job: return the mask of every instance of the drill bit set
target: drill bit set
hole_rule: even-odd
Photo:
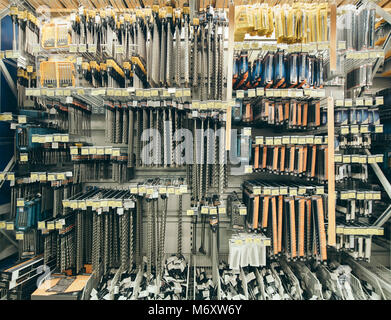
[[[265,186],[262,194],[256,187],[257,183],[245,182],[243,190],[243,201],[247,206],[247,213],[246,217],[248,228],[254,232],[261,231],[272,240],[270,242],[271,248],[268,256],[275,257],[283,254],[289,260],[299,260],[308,259],[315,257],[322,261],[327,260],[326,241],[326,229],[325,224],[327,220],[326,209],[327,195],[318,195],[316,186],[313,191],[306,191],[306,194],[294,196],[284,192],[287,195],[278,195],[273,196],[273,187],[270,188],[271,193],[265,196]]]
[[[236,123],[244,123],[247,125],[259,125],[263,126],[268,125],[273,126],[287,130],[312,130],[324,125],[323,113],[320,106],[320,101],[316,100],[301,100],[291,99],[287,100],[281,99],[257,99],[246,102],[239,102],[234,106],[232,111],[233,121]]]
[[[311,181],[316,181],[323,183],[327,181],[328,177],[328,148],[326,144],[315,144],[315,142],[321,142],[321,137],[312,136],[309,140],[304,136],[284,136],[282,137],[257,137],[252,149],[252,163],[255,171],[272,173],[282,175],[291,175],[305,178]]]
[[[66,48],[69,46],[71,38],[68,32],[68,26],[66,21],[56,20],[58,21],[52,21],[41,26],[41,46],[44,50],[57,49]]]
[[[275,52],[267,52],[259,55],[250,63],[248,51],[244,51],[237,53],[234,57],[233,77],[232,81],[234,90],[242,90],[261,87],[278,89],[287,88],[322,88],[324,84],[324,69],[322,56],[317,57],[304,52],[298,53],[285,53],[283,50]]]
[[[75,87],[75,68],[73,62],[63,61],[42,61],[39,65],[39,72],[40,86],[44,88],[56,88]]]
[[[287,4],[271,6],[265,3],[261,4],[251,4],[236,6],[235,11],[235,41],[243,41],[246,34],[254,36],[265,36],[269,38],[273,35],[277,39],[278,43],[303,43],[324,42],[329,40],[328,21],[328,3],[295,3],[291,5]]]

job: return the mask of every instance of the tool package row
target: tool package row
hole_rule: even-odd
[[[285,255],[289,260],[304,259],[308,259],[316,256],[319,260],[323,261],[327,260],[326,241],[326,229],[325,224],[327,220],[326,211],[327,213],[327,197],[322,195],[284,196],[256,195],[248,188],[249,184],[245,184],[243,190],[243,201],[247,206],[248,213],[246,217],[248,228],[256,232],[262,231],[265,235],[271,239],[271,245],[270,256]]]
[[[247,4],[237,6],[235,10],[235,41],[243,41],[246,34],[271,37],[273,33],[279,43],[297,43],[320,42],[328,41],[329,37],[328,30],[328,3],[300,3],[288,4],[270,6],[271,5],[265,3],[259,4]]]
[[[316,100],[302,100],[291,99],[287,100],[281,99],[256,99],[248,102],[238,102],[233,108],[232,114],[234,122],[240,122],[257,125],[268,125],[280,127],[289,130],[302,130],[315,129],[326,123],[327,118],[320,106],[320,102]]]
[[[13,51],[18,51],[21,53],[26,54],[33,55],[34,51],[34,46],[38,45],[40,40],[40,22],[34,14],[27,10],[19,9],[15,4],[11,4],[10,11],[10,15],[12,20],[13,32],[12,31],[13,37],[12,47]]]
[[[374,192],[359,190],[355,191],[344,192],[343,190],[339,192],[338,197],[336,203],[336,210],[341,213],[345,216],[346,222],[355,221],[360,217],[370,217],[374,211],[374,204],[375,200],[380,200],[380,192]],[[350,197],[352,192],[355,197]],[[368,196],[368,192],[370,193],[370,197]]]
[[[268,88],[322,88],[324,84],[324,75],[323,58],[320,56],[314,56],[307,53],[285,53],[284,51],[272,52],[268,52],[264,55],[260,55],[251,62],[249,60],[247,51],[243,51],[239,54],[235,55],[234,59],[233,78],[233,90],[241,90],[261,87]]]
[[[338,40],[345,41],[347,50],[356,50],[358,51],[373,48],[375,44],[375,26],[376,10],[368,5],[361,5],[358,10],[355,5],[344,5],[338,7],[337,11],[338,15],[337,22],[337,32]]]
[[[81,155],[72,155],[73,167],[74,181],[79,183],[96,181],[111,180],[121,183],[127,181],[130,174],[128,172],[127,165],[128,155],[124,153],[114,155],[112,154],[92,154],[83,154],[83,146],[81,150]]]
[[[328,178],[328,149],[327,145],[307,144],[302,145],[288,144],[275,145],[255,144],[252,149],[252,163],[255,171],[266,172],[283,175],[290,175],[304,177],[312,181],[316,180],[320,182],[325,182]]]
[[[354,107],[337,107],[334,113],[335,124],[336,126],[349,125],[366,125],[364,124],[372,125],[376,125],[380,124],[379,108],[371,106],[372,107],[359,106]]]
[[[117,13],[110,7],[100,10],[88,10],[82,7],[70,15],[69,22],[64,19],[53,19],[41,27],[42,39],[41,43],[44,50],[60,49],[65,52],[82,54],[85,58],[77,63],[76,70],[73,64],[65,61],[59,62],[42,62],[44,67],[48,64],[53,70],[50,77],[44,76],[49,80],[41,80],[46,72],[40,65],[41,85],[59,87],[74,85],[76,78],[95,87],[173,87],[192,87],[197,90],[201,100],[208,99],[222,99],[225,80],[224,49],[227,27],[226,13],[222,10],[216,10],[211,6],[190,22],[190,7],[185,4],[183,8],[176,8],[169,4],[165,6],[154,5],[150,8],[140,8],[124,13]],[[68,81],[59,81],[59,63],[69,71]],[[78,74],[73,76],[74,70]]]

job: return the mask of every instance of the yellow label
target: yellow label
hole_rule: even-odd
[[[138,192],[138,188],[136,187],[132,187],[131,186],[130,191],[132,194],[137,194]]]
[[[18,118],[18,122],[19,124],[23,124],[26,123],[26,116],[24,115],[19,115]]]
[[[190,216],[194,215],[194,210],[190,209],[189,209],[186,211],[188,216]]]
[[[7,179],[8,181],[12,181],[15,180],[15,175],[12,173],[13,174],[9,173],[7,175]]]
[[[17,207],[24,207],[24,200],[17,200]]]
[[[105,149],[103,148],[96,148],[96,153],[99,155],[104,155]]]
[[[47,178],[49,182],[50,181],[54,181],[55,179],[55,175],[53,174],[48,174]]]
[[[42,181],[46,181],[47,177],[46,178],[46,174],[39,174],[39,180]]]
[[[6,223],[6,230],[14,230],[14,223],[12,222],[10,223]]]
[[[38,180],[38,174],[34,173],[31,173],[30,175],[30,179],[33,180]]]
[[[54,222],[47,222],[47,229],[50,230],[54,230],[55,229],[55,225]]]
[[[16,240],[23,240],[24,238],[24,234],[20,232],[17,232],[16,235]]]
[[[270,246],[271,244],[271,243],[270,239],[266,239],[265,241],[264,239],[264,246]]]
[[[45,221],[39,221],[38,224],[38,229],[46,229],[46,225]]]
[[[139,193],[146,193],[146,187],[142,186],[141,185],[138,189]]]
[[[94,202],[91,200],[86,200],[86,206],[89,207],[93,207]]]
[[[55,223],[55,227],[57,230],[61,230],[63,226],[62,223],[63,222],[57,221]]]
[[[202,206],[201,209],[201,213],[204,214],[208,214],[209,210],[209,208],[205,206]]]
[[[73,209],[77,209],[78,208],[78,204],[77,201],[70,201],[70,207]]]
[[[167,189],[167,193],[170,194],[174,194],[175,192],[174,188],[172,187],[168,187]]]
[[[209,208],[209,214],[213,215],[211,214],[217,214],[217,209],[215,208]]]
[[[165,187],[160,187],[159,190],[160,195],[161,194],[165,194],[167,192],[167,188]]]
[[[246,215],[247,213],[247,209],[245,208],[240,208],[239,213],[241,215]]]
[[[100,203],[100,207],[108,207],[108,201],[106,200],[101,200]]]
[[[80,201],[82,202],[78,202],[78,208],[81,209],[86,209],[86,205],[85,201]]]
[[[62,203],[64,208],[70,207],[70,202],[68,200],[64,200]]]
[[[154,188],[147,188],[147,193],[148,195],[152,195],[154,190],[152,189]]]
[[[120,150],[118,149],[113,149],[113,151],[112,155],[115,156],[120,156]]]
[[[28,160],[28,155],[26,154],[21,154],[20,157],[20,161],[25,162],[29,161]]]
[[[5,229],[6,227],[6,222],[2,221],[0,221],[0,229]]]
[[[57,174],[57,180],[65,180],[66,178],[65,179],[65,174],[63,173],[59,173],[61,174]]]

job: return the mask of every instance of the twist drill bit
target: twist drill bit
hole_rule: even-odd
[[[127,142],[128,144],[128,160],[127,167],[129,168],[133,168],[134,163],[134,159],[133,158],[134,152],[133,148],[134,148],[133,140],[134,128],[134,124],[133,109],[129,109],[129,119],[128,138]]]
[[[182,255],[182,195],[179,195],[178,212],[178,254],[181,255]]]
[[[133,215],[134,211],[132,209],[129,214],[129,271],[131,271],[133,267],[134,257],[133,258],[134,248],[134,241],[133,243],[134,238],[133,225],[134,224],[133,221],[134,220]],[[136,257],[138,253],[138,251],[137,246],[136,248]]]

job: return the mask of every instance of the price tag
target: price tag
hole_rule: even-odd
[[[375,128],[375,133],[383,133],[383,125],[376,125]]]
[[[368,133],[369,131],[369,126],[367,125],[361,125],[360,128],[360,133]]]
[[[91,155],[95,155],[96,153],[96,147],[89,147],[89,154]]]
[[[351,156],[349,155],[343,155],[343,163],[351,163]]]
[[[383,96],[379,96],[375,98],[375,101],[376,105],[384,105],[384,98]]]
[[[53,222],[47,222],[47,229],[50,230],[54,230],[55,228],[55,223]]]
[[[120,156],[120,149],[118,148],[114,149],[112,149],[112,155],[115,156]]]
[[[264,88],[256,88],[256,92],[257,96],[264,96]]]
[[[176,186],[175,191],[175,195],[181,195],[182,194],[180,188],[177,188]]]
[[[256,96],[256,92],[255,89],[249,89],[247,92],[249,98],[255,97]]]
[[[356,195],[356,199],[359,200],[364,200],[365,198],[365,193],[363,192],[357,192]]]
[[[218,210],[219,214],[226,214],[226,208],[224,207],[219,207]]]
[[[240,99],[244,98],[244,91],[242,90],[236,90],[236,98]]]
[[[39,180],[38,179],[38,174],[36,173],[32,173],[31,171],[30,175],[30,179],[33,181]]]
[[[112,147],[106,147],[105,150],[105,155],[110,155],[114,152],[113,151]]]
[[[298,192],[298,189],[296,188],[289,188],[289,196],[297,196]]]
[[[146,193],[146,187],[144,186],[140,186],[138,189],[139,193],[143,194]]]
[[[24,115],[19,115],[18,118],[18,122],[19,124],[23,124],[26,123],[26,116]]]
[[[167,188],[165,187],[160,187],[159,189],[159,193],[162,194],[166,194],[167,192]]]
[[[244,170],[246,174],[247,173],[248,175],[248,173],[252,173],[253,171],[253,166],[249,165],[246,165]]]
[[[25,205],[24,200],[24,199],[17,199],[17,207],[24,207],[24,203]]]
[[[240,208],[239,210],[239,214],[242,215],[247,215],[247,209],[245,208]]]
[[[55,229],[60,230],[63,228],[63,224],[61,220],[57,220],[59,221],[55,221]]]
[[[38,221],[38,229],[42,229],[40,230],[46,229],[46,222],[44,221]]]
[[[46,181],[47,178],[46,173],[40,173],[39,176],[39,180],[42,181]]]
[[[194,210],[190,209],[189,209],[186,211],[188,216],[193,216],[194,214]]]
[[[263,194],[266,195],[270,195],[271,193],[271,188],[269,187],[264,187],[263,190]]]
[[[349,134],[349,127],[347,126],[342,126],[341,129],[341,134],[346,135],[344,134]]]
[[[382,163],[383,161],[383,155],[377,155],[376,158],[376,162],[378,163]]]
[[[217,214],[217,208],[215,207],[210,207],[209,209],[209,213],[210,215],[214,215]]]
[[[16,232],[16,240],[23,240],[24,238],[24,233],[22,232]]]
[[[28,154],[26,153],[22,153],[24,154],[20,154],[20,161],[23,162],[27,162],[28,160]]]
[[[0,221],[0,229],[5,229],[6,227],[6,222],[4,221]]]
[[[64,173],[58,173],[57,176],[57,180],[66,180],[65,175]]]

